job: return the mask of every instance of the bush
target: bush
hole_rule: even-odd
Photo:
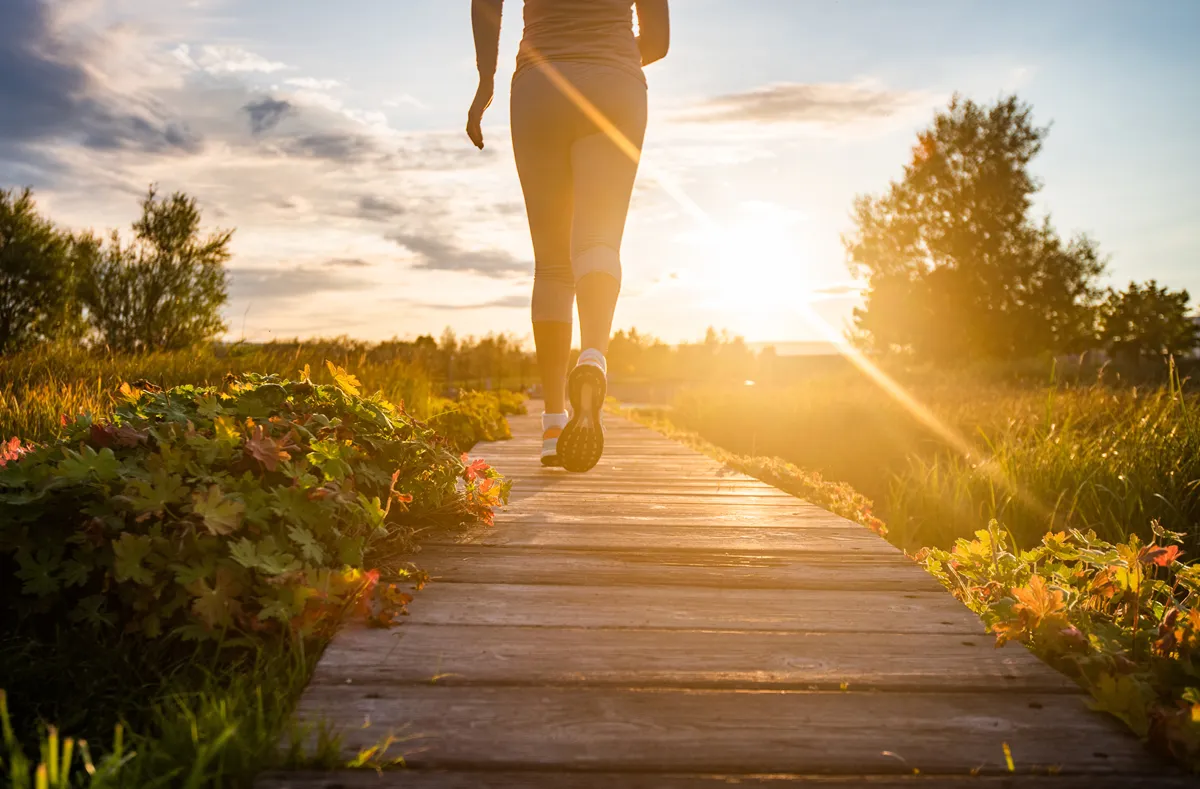
[[[527,396],[522,393],[505,390],[499,390],[493,393],[497,399],[500,412],[503,416],[522,415],[528,414],[526,405]]]
[[[479,392],[470,391],[461,393],[456,401],[441,399],[431,406],[430,425],[462,451],[466,451],[478,441],[489,441],[506,440],[512,437],[511,430],[505,418],[506,408],[510,410],[514,407],[514,400],[510,397],[502,400],[500,395],[494,392]]]
[[[1146,544],[1135,536],[1118,545],[1102,541],[1092,532],[1069,531],[1047,534],[1037,547],[1023,551],[1014,547],[1012,536],[994,521],[987,530],[977,531],[974,539],[959,539],[951,551],[929,549],[920,555],[926,568],[983,618],[1000,642],[1020,641],[1057,668],[1073,677],[1092,693],[1095,707],[1121,718],[1136,734],[1200,772],[1200,566],[1179,563],[1178,535],[1152,525],[1156,542]]]
[[[379,576],[365,571],[373,551],[405,541],[415,527],[490,518],[490,506],[505,498],[508,488],[479,463],[469,466],[426,426],[378,397],[360,397],[356,379],[333,367],[335,386],[270,376],[231,377],[222,388],[183,386],[162,392],[123,387],[124,401],[107,421],[83,416],[67,426],[62,440],[37,448],[10,441],[0,478],[0,616],[25,628],[66,621],[101,632],[134,632],[148,638],[219,639],[234,644],[276,633],[310,634],[370,588]]]

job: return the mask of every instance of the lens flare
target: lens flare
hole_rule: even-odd
[[[851,343],[814,310],[807,301],[798,298],[794,306],[813,329],[836,348],[838,352],[924,425],[1008,493],[1025,505],[1043,513],[1049,512],[1036,498],[1021,489],[992,457],[982,457],[969,441],[914,397],[900,384]],[[547,60],[534,51],[534,57],[553,84],[629,157],[639,164],[642,173],[655,183],[701,226],[702,230],[726,237],[732,235],[714,219],[673,179],[655,168],[641,165],[641,151],[621,131]]]

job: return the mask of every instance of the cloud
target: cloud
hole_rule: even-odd
[[[312,297],[324,292],[365,290],[375,284],[371,281],[363,278],[334,274],[325,267],[334,268],[339,266],[327,264],[322,268],[266,266],[233,268],[229,270],[230,279],[229,294],[231,301],[240,302],[264,300],[283,300],[305,296]]]
[[[288,114],[294,110],[293,105],[287,101],[266,97],[246,104],[242,109],[249,115],[253,134],[258,135],[274,128]]]
[[[390,221],[408,212],[406,207],[390,199],[374,195],[364,195],[358,199],[354,215],[367,221],[380,222]]]
[[[68,36],[54,14],[70,9],[38,0],[3,0],[0,4],[0,128],[0,154],[49,140],[69,139],[88,148],[104,150],[131,149],[147,152],[176,152],[193,153],[201,148],[201,140],[187,125],[156,101],[129,101],[107,89],[97,77],[93,62],[109,43],[99,34],[82,38]],[[110,36],[119,36],[121,31],[108,31]]]
[[[744,92],[722,95],[705,100],[677,119],[689,122],[712,123],[814,123],[832,125],[842,125],[891,117],[901,112],[928,103],[925,93],[885,89],[867,82],[848,83],[781,83]]]
[[[375,140],[364,134],[339,131],[328,131],[301,135],[284,141],[280,149],[288,155],[342,162],[360,161],[380,152]]]
[[[420,270],[466,272],[496,278],[531,273],[532,263],[520,260],[509,253],[498,249],[482,250],[465,250],[438,237],[401,233],[388,236],[390,240],[412,252],[417,260],[413,268]]]
[[[334,79],[318,79],[307,77],[299,77],[297,78],[290,78],[284,81],[285,85],[313,91],[327,91],[342,86],[341,82]]]
[[[361,268],[370,267],[371,264],[360,258],[337,258],[328,260],[323,263],[324,266],[334,268]]]
[[[216,45],[204,45],[192,61],[209,73],[214,75],[229,74],[260,73],[268,74],[289,69],[287,64],[269,60],[257,54],[236,46]],[[184,58],[190,58],[191,54],[190,49],[187,45],[182,45],[175,51]]]
[[[418,306],[437,310],[460,311],[466,311],[495,308],[528,308],[530,304],[531,294],[514,294],[484,302],[467,304],[453,304],[413,302],[414,306]]]

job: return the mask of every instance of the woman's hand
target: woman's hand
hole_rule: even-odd
[[[475,96],[469,111],[466,132],[471,141],[478,149],[482,150],[484,146],[481,124],[484,113],[492,101],[494,94],[494,81],[481,77]]]

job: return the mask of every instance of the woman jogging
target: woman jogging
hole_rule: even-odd
[[[606,355],[621,278],[620,247],[647,122],[646,84],[641,67],[665,57],[669,43],[668,0],[524,0],[524,31],[511,88],[511,134],[535,255],[532,322],[544,397],[542,464],[584,472],[596,465],[604,449],[600,414],[606,392]],[[472,0],[472,20],[480,84],[468,116],[467,133],[476,147],[484,148],[480,120],[493,98],[503,0]],[[574,304],[578,302],[582,350],[575,368],[568,374]],[[633,8],[637,8],[639,35],[634,35]],[[566,399],[573,409],[568,421]]]

